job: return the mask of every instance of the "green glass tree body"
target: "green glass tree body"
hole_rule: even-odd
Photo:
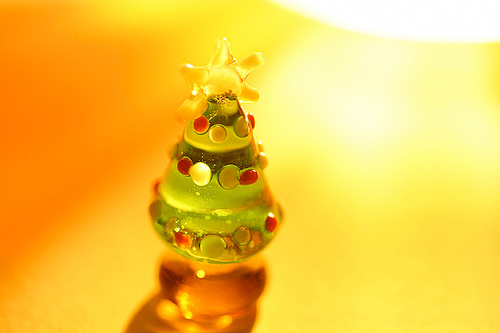
[[[265,179],[263,171],[267,164],[267,160],[262,149],[262,145],[257,143],[253,133],[254,120],[241,107],[235,95],[228,93],[208,97],[208,107],[200,117],[187,123],[183,137],[171,154],[172,159],[165,176],[157,188],[154,202],[150,206],[153,225],[159,236],[174,250],[185,257],[210,263],[235,263],[249,258],[264,248],[274,238],[282,219],[281,207],[275,200]]]

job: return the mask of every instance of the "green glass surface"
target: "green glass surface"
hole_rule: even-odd
[[[214,263],[233,263],[248,259],[268,245],[275,235],[278,229],[269,232],[266,228],[266,220],[271,214],[281,223],[282,213],[279,204],[274,200],[257,157],[261,151],[256,144],[247,115],[233,95],[225,94],[214,98],[209,98],[207,110],[202,114],[210,121],[210,127],[223,125],[228,133],[227,142],[217,143],[209,143],[209,130],[203,133],[196,133],[193,129],[193,120],[187,123],[183,138],[173,156],[164,178],[160,184],[151,208],[153,226],[160,237],[177,252],[189,258]],[[229,190],[221,186],[218,177],[222,168],[228,165],[238,167],[240,177],[244,171],[252,169],[258,173],[258,180],[248,185],[238,185]],[[188,157],[194,163],[205,163],[211,170],[211,178],[207,185],[200,186],[195,183],[190,175],[182,174],[177,167],[178,160]],[[234,125],[239,117],[244,117],[250,133],[240,140],[236,139],[232,141],[229,133],[234,133]],[[238,241],[237,230],[241,233],[242,227],[248,228],[249,241],[243,243]],[[189,139],[185,139],[188,131]]]

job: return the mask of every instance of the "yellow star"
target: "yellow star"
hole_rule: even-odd
[[[246,83],[246,79],[251,72],[261,67],[264,62],[264,56],[260,53],[256,52],[237,62],[231,52],[229,44],[226,38],[221,38],[216,41],[215,50],[207,66],[201,67],[195,67],[190,64],[186,64],[181,70],[192,93],[176,111],[176,119],[183,123],[195,118],[202,114],[205,110],[207,106],[207,98],[212,95],[224,94],[229,92],[235,94],[240,102],[246,102],[250,103],[258,101],[259,97],[259,92]]]

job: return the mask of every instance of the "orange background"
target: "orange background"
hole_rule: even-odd
[[[266,55],[266,65],[251,75],[248,82],[261,91],[261,101],[245,108],[256,115],[258,135],[264,142],[270,163],[265,176],[285,207],[286,224],[266,253],[271,279],[262,300],[255,332],[400,331],[500,331],[500,96],[500,43],[476,44],[447,44],[401,41],[350,32],[321,24],[264,1],[159,2],[150,0],[133,2],[107,0],[98,2],[4,1],[0,6],[0,228],[0,332],[121,332],[136,310],[157,288],[156,271],[164,247],[149,225],[147,210],[153,180],[161,176],[168,163],[167,149],[183,128],[173,123],[173,112],[189,93],[179,70],[180,63],[207,64],[216,39],[226,35],[238,60],[257,50]]]

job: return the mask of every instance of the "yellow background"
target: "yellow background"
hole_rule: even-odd
[[[264,1],[69,1],[65,2],[5,1],[0,5],[0,332],[121,332],[142,303],[157,289],[156,272],[164,247],[151,228],[147,213],[152,181],[161,176],[167,166],[169,145],[183,130],[173,122],[173,112],[189,93],[178,68],[181,63],[207,64],[216,39],[226,35],[238,60],[257,50],[266,54],[266,65],[247,80],[262,93],[260,102],[245,108],[255,114],[257,135],[263,140],[270,163],[266,175],[275,195],[282,201],[287,218],[279,236],[265,252],[271,277],[260,307],[255,332],[410,331],[500,331],[500,43],[476,44],[447,44],[400,41],[355,33],[324,25]]]

